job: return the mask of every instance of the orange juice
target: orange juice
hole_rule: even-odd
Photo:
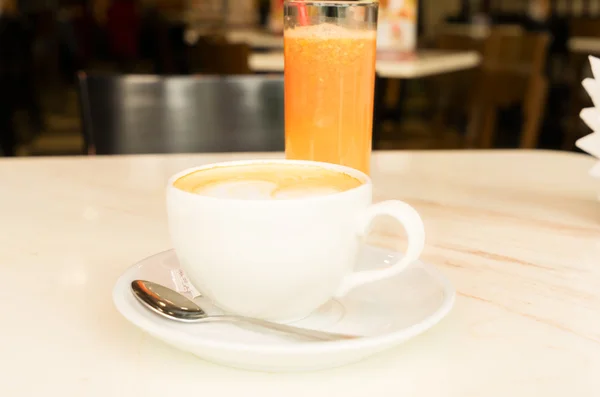
[[[341,164],[369,173],[372,138],[373,110],[376,50],[376,34],[375,30],[353,29],[324,23],[311,26],[299,26],[286,30],[284,34],[285,54],[285,135],[286,157],[292,159],[313,160]]]

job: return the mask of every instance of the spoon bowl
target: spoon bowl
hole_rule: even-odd
[[[208,317],[205,311],[194,302],[181,294],[171,289],[149,281],[136,280],[131,283],[132,290],[136,298],[150,310],[162,316],[175,321],[192,323],[200,321]]]

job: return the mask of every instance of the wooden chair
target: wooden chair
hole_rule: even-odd
[[[537,147],[540,124],[543,118],[548,88],[548,82],[545,76],[545,68],[549,42],[549,35],[545,33],[524,33],[520,35],[507,35],[500,33],[492,32],[485,47],[482,67],[472,99],[471,114],[471,123],[468,134],[468,145],[485,148],[489,148],[493,146],[496,136],[497,114],[500,108],[516,104],[521,104],[523,111],[523,126],[519,145],[523,148]]]
[[[600,37],[600,33],[599,18],[581,17],[573,17],[569,19],[569,33],[570,37]]]
[[[484,67],[500,56],[496,40],[492,40],[491,37],[522,37],[523,29],[514,25],[502,25],[493,27],[443,23],[438,27],[435,42],[436,48],[452,51],[476,51],[482,56],[482,67],[450,74],[436,76],[429,79],[431,86],[435,89],[435,93],[431,96],[436,103],[432,129],[439,135],[442,131],[447,132],[447,126],[451,124],[460,124],[469,119],[481,116],[472,108],[478,106],[477,97],[479,91],[477,86],[482,80]],[[473,132],[462,136],[459,143],[465,146],[472,146],[474,142]],[[474,129],[481,128],[480,123],[474,124],[471,119],[470,125]]]
[[[508,35],[512,34],[517,35],[522,34],[523,29],[520,25],[506,24],[490,26],[482,25],[455,23],[449,23],[445,22],[436,27],[436,35],[439,43],[439,39],[444,36],[452,38],[453,41],[460,38],[464,39],[468,38],[482,43],[485,40],[489,37],[492,32],[501,32]]]
[[[195,44],[189,48],[189,60],[190,70],[192,73],[217,75],[247,75],[252,74],[249,64],[250,48],[246,43],[227,43],[224,38],[214,37],[208,38],[204,37],[197,40]]]
[[[90,75],[79,73],[79,90],[86,152],[101,154],[170,153],[201,152],[232,152],[283,151],[284,145],[283,77],[252,76],[220,77],[215,76],[199,77],[183,76],[179,77]]]
[[[468,106],[472,83],[478,74],[479,68],[475,68],[449,74],[444,74],[430,77],[425,82],[432,107],[433,116],[428,128],[435,137],[436,141],[444,141],[453,136],[458,146],[464,145],[464,138],[461,134],[461,127],[468,114]],[[481,53],[484,41],[479,39],[479,31],[476,35],[457,27],[444,25],[435,38],[435,47],[442,50],[455,51],[476,51]]]

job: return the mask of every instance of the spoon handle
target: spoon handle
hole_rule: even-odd
[[[314,330],[288,325],[257,319],[238,316],[231,316],[225,315],[223,316],[214,316],[205,318],[202,322],[235,322],[244,323],[257,326],[275,331],[306,338],[311,340],[326,341],[334,341],[356,339],[361,336],[333,333],[322,331]]]

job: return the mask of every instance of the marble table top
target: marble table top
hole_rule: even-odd
[[[420,210],[427,229],[427,244],[423,259],[435,265],[449,277],[459,293],[455,308],[444,321],[424,335],[363,362],[332,370],[300,374],[271,374],[240,371],[211,364],[163,344],[142,333],[118,314],[111,301],[111,290],[117,277],[136,261],[170,247],[166,224],[164,189],[168,176],[193,165],[240,158],[282,156],[233,154],[0,159],[0,295],[3,311],[0,344],[0,395],[9,397],[158,396],[215,395],[300,396],[377,396],[464,397],[597,396],[600,390],[600,185],[587,174],[595,160],[584,155],[541,151],[464,151],[410,152],[377,152],[372,159],[376,200],[403,199]],[[382,244],[397,230],[382,224],[379,237]]]

